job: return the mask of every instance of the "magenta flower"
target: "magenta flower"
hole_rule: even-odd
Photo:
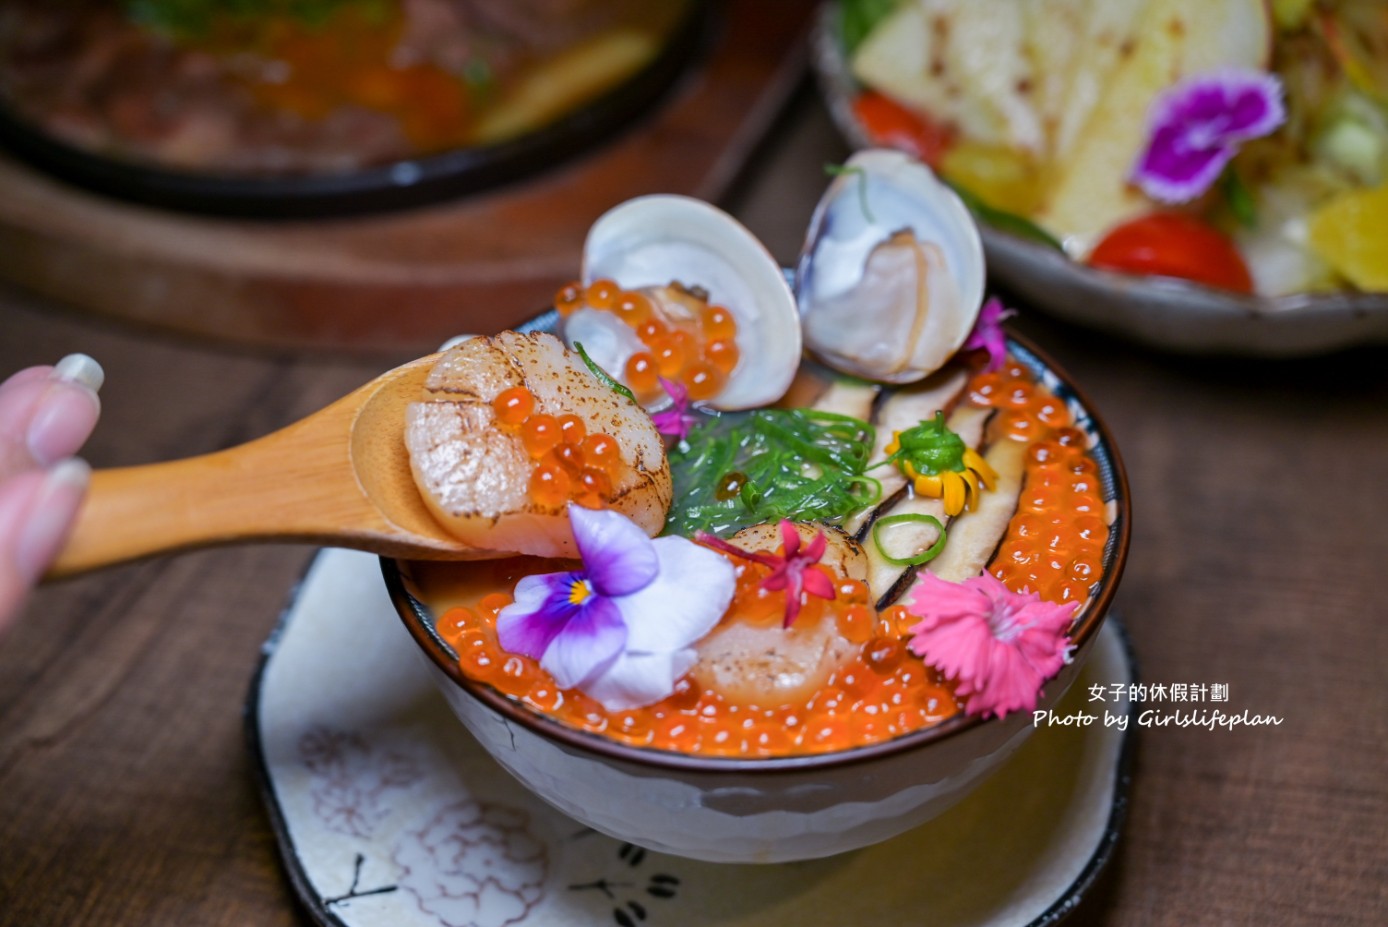
[[[1133,180],[1150,197],[1163,203],[1182,203],[1200,196],[1212,185],[1243,142],[1271,133],[1286,120],[1281,83],[1276,76],[1256,70],[1225,69],[1185,79],[1169,88],[1155,100],[1150,111],[1148,142],[1134,169]]]
[[[515,587],[515,601],[501,610],[496,621],[501,648],[536,659],[562,689],[579,688],[611,710],[627,710],[656,702],[673,692],[675,682],[691,668],[697,657],[691,646],[716,626],[731,601],[735,585],[734,569],[724,558],[682,537],[649,539],[641,529],[619,513],[569,505],[569,517],[584,566],[582,570],[526,576]]]
[[[772,573],[761,581],[760,588],[771,591],[785,590],[786,599],[783,627],[790,628],[798,616],[802,592],[826,599],[834,599],[836,595],[832,580],[816,567],[827,548],[827,539],[821,529],[801,554],[801,537],[793,522],[782,519],[780,526],[783,542],[783,556],[757,551],[747,551],[705,532],[698,532],[695,537],[700,542],[739,558],[759,563],[772,569]]]
[[[986,351],[989,359],[984,366],[985,371],[1001,370],[1006,360],[1006,338],[1001,322],[1017,314],[1014,310],[1005,308],[999,297],[992,297],[982,307],[974,327],[961,349],[965,351],[980,349]]]
[[[672,400],[672,405],[667,409],[652,414],[651,419],[661,434],[683,440],[699,421],[699,417],[691,411],[687,387],[679,382],[660,377],[659,383]]]
[[[911,628],[910,650],[957,684],[956,694],[967,699],[965,707],[967,714],[1002,717],[1013,711],[1034,709],[1043,683],[1068,661],[1069,645],[1065,635],[1079,602],[1059,605],[1041,600],[1039,594],[1014,594],[989,572],[955,584],[927,572],[920,576],[909,611],[923,619]]]

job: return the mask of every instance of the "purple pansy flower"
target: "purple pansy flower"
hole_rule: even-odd
[[[664,410],[652,414],[651,419],[661,434],[674,437],[681,441],[685,439],[692,428],[700,421],[699,416],[690,411],[689,394],[687,387],[682,383],[659,377],[659,383],[672,400],[671,406]]]
[[[1133,179],[1148,196],[1163,203],[1182,203],[1196,198],[1211,186],[1243,142],[1271,133],[1286,119],[1281,82],[1274,75],[1255,70],[1225,69],[1185,79],[1169,88],[1156,99],[1149,114],[1149,139],[1134,169]]]
[[[656,702],[673,692],[675,682],[691,668],[697,657],[691,646],[716,626],[730,603],[735,585],[735,570],[725,558],[682,537],[648,538],[639,527],[619,513],[569,505],[569,516],[583,564],[582,570],[527,576],[516,585],[514,603],[502,609],[497,618],[498,639],[503,649],[536,659],[562,689],[579,688],[611,710],[627,710]]]
[[[988,359],[984,366],[985,371],[998,371],[1005,365],[1007,351],[1005,334],[1002,328],[1002,321],[1017,314],[1014,310],[1007,309],[999,298],[993,297],[984,304],[974,327],[961,349],[965,351],[980,349],[986,351]]]

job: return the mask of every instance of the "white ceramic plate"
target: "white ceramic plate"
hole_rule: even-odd
[[[516,784],[464,731],[430,681],[420,652],[394,612],[374,556],[330,549],[317,557],[269,643],[247,707],[249,736],[268,810],[293,887],[316,924],[337,927],[490,927],[617,923],[618,927],[696,925],[825,927],[860,923],[1050,927],[1075,906],[1108,861],[1124,818],[1131,734],[1104,727],[1040,729],[988,782],[942,817],[892,840],[857,852],[805,863],[747,866],[700,863],[648,851],[584,829]],[[1090,684],[1129,684],[1135,679],[1131,659],[1115,621],[1108,621],[1079,680],[1056,710],[1062,714],[1084,711]],[[1109,712],[1135,714],[1133,705],[1107,701]]]
[[[1022,300],[1057,317],[1164,349],[1193,354],[1228,354],[1271,357],[1307,356],[1363,343],[1388,343],[1388,293],[1299,294],[1280,297],[1244,296],[1174,279],[1123,275],[1082,265],[1043,245],[984,225],[980,228],[993,281]],[[851,102],[857,87],[847,67],[836,33],[836,4],[823,5],[813,37],[813,60],[831,116],[851,145],[867,148],[870,141],[852,113]]]

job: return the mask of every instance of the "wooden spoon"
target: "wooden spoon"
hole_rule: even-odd
[[[413,479],[404,438],[406,407],[422,397],[424,382],[438,355],[431,355],[392,370],[311,416],[265,437],[223,451],[172,462],[96,471],[72,536],[47,576],[56,578],[159,553],[220,544],[273,541],[301,542],[355,548],[393,557],[425,559],[477,559],[499,555],[467,546],[446,533],[426,508]]]

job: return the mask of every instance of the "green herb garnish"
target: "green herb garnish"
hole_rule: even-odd
[[[850,55],[882,20],[886,18],[898,5],[899,0],[841,0],[839,7],[839,34],[845,50]]]
[[[462,71],[462,78],[470,90],[478,96],[486,96],[495,92],[497,82],[495,73],[491,65],[485,60],[479,57],[475,57],[468,60]]]
[[[665,530],[687,536],[700,529],[724,536],[747,526],[783,519],[832,521],[879,500],[881,483],[864,473],[874,445],[875,429],[867,422],[848,416],[808,409],[766,409],[743,413],[729,413],[695,428],[682,446],[670,455],[674,484],[674,498]]]
[[[940,177],[942,181],[953,190],[976,217],[994,228],[1026,239],[1035,241],[1064,253],[1063,245],[1052,235],[1033,222],[1019,215],[992,207],[976,195],[946,178]]]
[[[867,222],[874,223],[875,221],[868,202],[868,174],[862,167],[851,167],[844,165],[827,164],[823,167],[826,173],[832,176],[857,176],[859,183],[858,191],[861,209]]]
[[[898,446],[884,461],[902,466],[902,461],[907,461],[916,472],[910,476],[918,474],[936,475],[946,471],[962,472],[965,468],[964,458],[966,446],[961,437],[947,427],[942,411],[937,411],[934,419],[922,421],[917,425],[898,433],[896,439]]]
[[[594,361],[590,357],[579,342],[574,342],[575,351],[598,380],[614,391],[635,403],[637,401],[632,391],[622,384],[614,379]]]
[[[386,0],[125,0],[126,15],[134,22],[176,38],[197,38],[206,35],[219,20],[242,23],[274,17],[291,19],[313,28],[324,26],[340,9],[350,6],[358,7],[374,20],[383,20],[387,11]]]
[[[1221,176],[1218,189],[1231,214],[1240,225],[1246,228],[1256,228],[1258,221],[1256,201],[1252,192],[1235,169],[1231,166]]]

